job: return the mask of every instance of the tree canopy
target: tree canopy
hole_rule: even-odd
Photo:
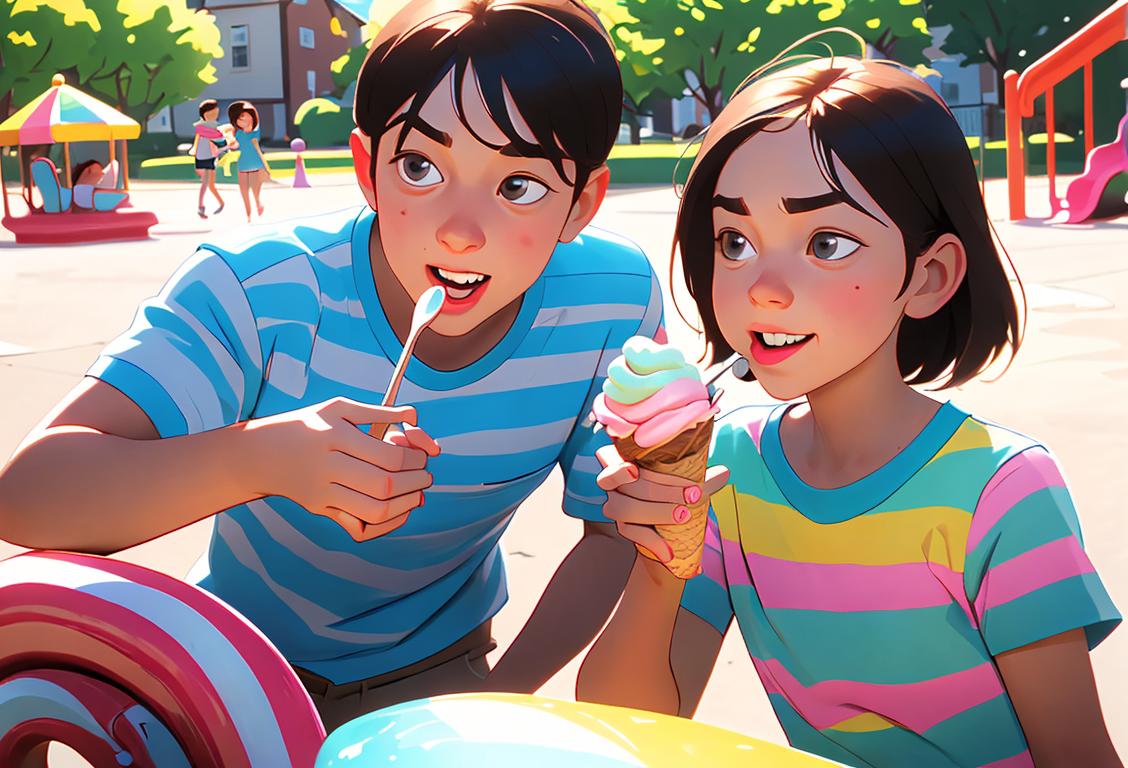
[[[50,86],[52,75],[61,72],[68,75],[68,81],[99,96],[143,124],[161,108],[195,97],[216,78],[212,60],[223,55],[218,29],[209,13],[188,8],[185,0],[0,0],[0,15],[10,33],[0,39],[0,93],[10,93],[10,101],[2,111],[26,102]]]

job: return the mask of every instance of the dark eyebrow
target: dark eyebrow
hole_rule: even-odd
[[[787,197],[781,198],[781,207],[787,214],[794,214],[808,212],[832,206],[838,204],[845,204],[874,220],[884,227],[889,227],[886,223],[858,203],[842,191],[833,190],[826,193],[809,197],[795,198]]]
[[[782,207],[785,212],[792,214],[807,212],[842,203],[847,203],[845,196],[837,191],[831,191],[820,195],[798,198],[787,197],[781,198]]]
[[[391,121],[388,125],[389,130],[397,124],[403,124],[397,143],[396,152],[400,151],[409,133],[413,130],[417,131],[427,138],[448,148],[452,147],[452,140],[450,135],[433,127],[417,114],[404,114]]]
[[[722,209],[738,215],[749,215],[749,211],[745,203],[742,198],[733,198],[717,194],[713,196],[712,204],[714,208],[718,207]]]

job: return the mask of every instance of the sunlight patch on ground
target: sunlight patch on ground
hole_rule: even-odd
[[[1088,311],[1109,309],[1114,308],[1114,304],[1104,297],[1086,292],[1038,284],[1028,284],[1024,286],[1029,309],[1047,311]]]

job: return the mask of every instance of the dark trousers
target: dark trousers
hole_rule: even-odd
[[[406,667],[363,680],[337,684],[295,665],[294,670],[313,700],[328,734],[345,723],[365,714],[403,702],[444,694],[478,690],[490,671],[485,655],[498,646],[491,636],[490,625],[488,621],[441,652]]]

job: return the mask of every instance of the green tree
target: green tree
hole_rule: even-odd
[[[651,66],[675,78],[700,102],[714,119],[733,90],[747,75],[799,38],[830,26],[847,26],[887,55],[894,51],[899,61],[912,65],[924,63],[923,51],[930,40],[917,2],[906,4],[900,0],[671,0],[667,3],[644,0],[619,0],[634,21],[623,22],[618,26],[645,39],[662,41],[651,58]],[[812,43],[803,52],[826,50]],[[662,87],[669,92],[668,80],[661,78]]]
[[[923,51],[931,45],[931,38],[926,21],[922,14],[924,9],[922,0],[899,0],[895,6],[887,0],[849,0],[838,16],[830,18],[829,22],[858,32],[882,57],[913,66],[922,65],[928,60]]]
[[[1008,69],[1021,71],[1060,43],[1108,7],[1110,0],[1072,0],[1065,4],[1059,0],[926,0],[925,15],[931,28],[951,27],[941,47],[948,55],[964,55],[963,66],[986,63],[994,70],[1000,103],[1004,95],[1003,76]]]
[[[332,81],[334,85],[332,96],[336,99],[341,100],[356,81],[368,51],[368,43],[366,42],[351,48],[335,60],[330,65]]]
[[[663,44],[661,40],[646,39],[641,33],[628,29],[625,24],[639,21],[632,17],[621,0],[584,0],[596,12],[614,43],[622,74],[624,91],[623,121],[631,127],[631,143],[637,144],[640,140],[640,117],[647,113],[643,105],[651,96],[679,97],[685,86],[678,76],[667,71],[662,65],[662,58],[655,53]]]
[[[185,0],[86,0],[89,7],[96,12],[102,27],[95,45],[76,65],[79,85],[106,98],[119,109],[143,124],[159,109],[197,97],[207,85],[216,81],[212,60],[223,56],[219,31],[209,13],[188,8]]]
[[[0,62],[0,121],[51,86],[52,75],[74,68],[82,52],[93,49],[101,26],[98,17],[82,0],[0,0]]]

